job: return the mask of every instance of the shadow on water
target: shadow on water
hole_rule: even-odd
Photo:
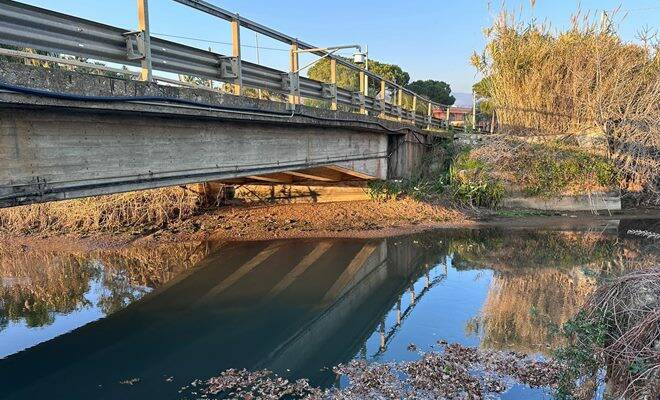
[[[612,225],[581,231],[542,231],[493,229],[444,231],[380,240],[299,240],[266,242],[178,244],[80,254],[0,247],[0,343],[0,382],[0,393],[10,398],[178,398],[178,388],[198,378],[207,378],[229,368],[268,369],[290,378],[308,377],[313,385],[329,387],[337,380],[330,367],[357,357],[376,359],[398,356],[408,320],[431,324],[438,316],[416,306],[421,303],[448,305],[448,300],[472,303],[477,311],[460,320],[465,343],[476,337],[479,346],[546,354],[557,344],[552,331],[575,313],[583,299],[593,290],[596,276],[654,256]],[[491,279],[481,292],[472,295],[455,276],[472,278],[487,270]],[[68,318],[73,318],[71,329],[43,334]],[[24,334],[27,345],[12,347],[12,339]],[[119,383],[136,378],[133,385]],[[452,293],[453,299],[444,299],[443,294]]]

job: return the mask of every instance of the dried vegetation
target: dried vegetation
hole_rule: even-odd
[[[190,217],[199,211],[202,205],[201,196],[193,190],[179,187],[168,187],[168,188],[140,191],[118,194],[15,207],[0,210],[0,231],[17,234],[54,233],[82,233],[104,231],[119,231],[127,229],[140,229],[146,227],[166,227],[169,223]]]
[[[555,386],[560,368],[554,363],[535,360],[519,353],[487,351],[439,341],[440,350],[423,353],[417,361],[384,364],[355,360],[332,369],[339,376],[345,376],[349,383],[344,387],[324,390],[312,387],[307,380],[290,381],[267,371],[227,370],[217,377],[204,381],[196,381],[182,389],[183,392],[220,398],[253,399],[278,399],[283,398],[312,400],[319,399],[348,400],[379,399],[485,399],[504,391],[515,381],[534,387]]]
[[[617,167],[622,188],[632,192],[644,194],[645,199],[656,205],[660,203],[660,126],[660,46],[656,33],[642,32],[637,43],[625,43],[616,32],[612,18],[596,23],[591,16],[576,14],[569,29],[556,33],[549,26],[535,22],[529,24],[518,22],[513,14],[503,12],[487,32],[488,44],[483,54],[473,56],[473,63],[484,75],[490,102],[495,109],[501,135],[522,137],[542,144],[560,138],[565,144],[594,149],[590,144],[580,143],[584,138],[600,137],[604,143],[601,154],[610,158]],[[524,151],[524,148],[513,148],[506,146],[499,151]],[[493,147],[488,151],[495,152],[499,148]]]
[[[660,266],[656,265],[631,271],[600,286],[588,300],[580,313],[564,326],[565,333],[570,340],[570,344],[558,352],[558,357],[565,366],[559,389],[560,398],[592,399],[601,378],[599,373],[604,366],[608,366],[605,378],[611,397],[625,399],[654,399],[660,397]]]

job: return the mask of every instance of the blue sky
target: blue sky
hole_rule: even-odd
[[[479,78],[469,62],[469,57],[475,49],[480,51],[484,45],[483,28],[489,26],[501,3],[497,1],[477,0],[409,0],[405,1],[345,0],[327,1],[207,0],[214,4],[318,46],[326,46],[357,43],[368,45],[371,58],[399,65],[410,73],[413,79],[438,79],[450,83],[454,92],[469,92],[472,84]],[[578,9],[595,13],[620,7],[629,14],[619,23],[619,31],[625,40],[634,41],[638,29],[645,25],[656,29],[660,28],[660,0],[581,0],[537,0],[535,7],[530,8],[530,0],[511,0],[506,3],[509,9],[523,9],[523,16],[550,21],[554,27],[562,27],[569,23],[571,14]],[[230,42],[229,24],[168,0],[150,0],[151,28],[153,33],[183,36],[218,42]],[[133,29],[136,25],[136,0],[24,0],[23,2],[117,26]],[[259,37],[261,64],[283,69],[288,68],[287,45]],[[229,47],[224,44],[174,38],[169,39],[224,53],[229,53]],[[243,30],[242,42],[247,45],[255,45],[255,33]],[[256,58],[256,49],[246,46],[243,50],[244,57],[253,62]]]

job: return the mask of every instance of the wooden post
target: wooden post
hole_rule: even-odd
[[[495,109],[493,109],[493,111],[491,119],[490,133],[493,134],[495,129],[495,124],[496,120]]]
[[[398,121],[402,121],[402,117],[401,115],[403,104],[403,92],[402,88],[397,87],[396,89],[397,93],[397,104],[399,111]]]
[[[476,95],[474,91],[473,92],[472,94],[473,100],[472,120],[473,126],[473,132],[477,132],[476,110]]]
[[[429,100],[428,104],[427,117],[428,121],[427,125],[427,129],[430,130],[432,129],[432,123],[431,125],[433,115],[432,112],[432,104]]]
[[[238,76],[235,81],[236,83],[232,84],[232,90],[235,95],[242,95],[242,75],[241,54],[240,31],[240,23],[238,19],[234,19],[231,21],[232,41],[232,57],[236,57],[238,61]]]
[[[446,117],[446,128],[449,132],[451,130],[450,127],[450,106],[447,106]]]
[[[332,58],[330,60],[330,83],[336,86],[337,84],[337,68],[336,59]],[[334,96],[332,100],[331,106],[331,110],[337,110],[338,108],[337,100],[337,96]]]
[[[362,94],[366,97],[364,94],[366,90],[365,85],[365,74],[363,70],[359,70],[359,77],[360,93]],[[360,105],[360,114],[367,114],[367,113],[364,102]]]
[[[412,121],[414,125],[416,122],[416,116],[417,100],[417,96],[415,95],[413,95],[412,114]]]
[[[381,89],[379,90],[381,91],[380,96],[381,96],[383,109],[381,110],[380,117],[383,118],[386,116],[386,112],[385,108],[386,102],[386,82],[383,80],[381,80],[380,85]]]
[[[142,81],[153,82],[152,58],[151,54],[149,21],[148,0],[137,0],[138,12],[138,30],[142,32],[144,44],[144,57],[141,61],[141,70],[139,78]]]
[[[385,323],[386,322],[382,321],[379,328],[380,338],[380,349],[383,350],[385,349],[386,342],[385,327]]]
[[[298,43],[294,41],[291,45],[290,58],[290,72],[298,74],[299,62]],[[289,103],[295,105],[300,103],[300,97],[297,95],[289,95]]]

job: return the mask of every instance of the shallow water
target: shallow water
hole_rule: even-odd
[[[633,263],[658,261],[657,246],[651,241],[627,233],[631,229],[657,229],[657,220],[620,221],[612,220],[568,230],[491,229],[438,231],[387,239],[367,240],[332,239],[234,243],[188,243],[87,253],[47,252],[26,248],[0,247],[0,398],[107,399],[182,398],[179,389],[193,380],[209,378],[228,368],[269,369],[289,378],[308,377],[313,385],[327,387],[346,384],[328,368],[356,357],[379,361],[415,360],[420,355],[406,348],[414,342],[420,351],[430,350],[440,339],[483,348],[521,351],[540,357],[548,356],[561,343],[554,330],[571,317],[592,289],[598,277],[624,268]],[[500,396],[506,399],[551,398],[550,389],[514,385]]]

